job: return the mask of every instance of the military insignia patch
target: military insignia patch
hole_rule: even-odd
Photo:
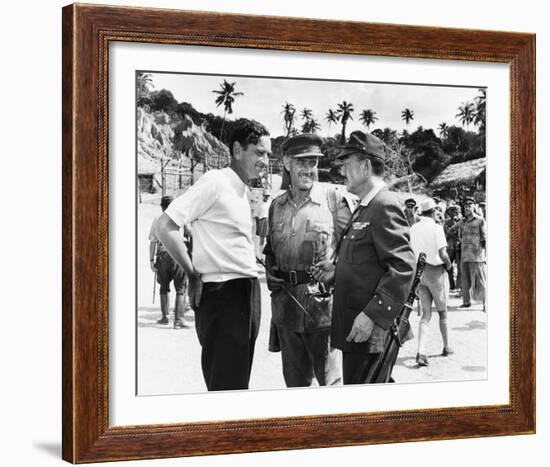
[[[352,226],[353,230],[363,230],[367,228],[370,224],[370,222],[353,222]]]

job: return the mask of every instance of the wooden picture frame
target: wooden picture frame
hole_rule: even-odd
[[[63,8],[63,415],[63,459],[75,463],[293,449],[535,433],[535,35],[531,34],[242,15],[74,4]],[[510,212],[510,402],[504,405],[281,418],[179,424],[112,427],[108,425],[109,401],[108,299],[109,295],[108,190],[108,46],[111,41],[201,45],[263,49],[492,62],[509,63],[511,149]]]

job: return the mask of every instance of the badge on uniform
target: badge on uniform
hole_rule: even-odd
[[[363,230],[367,228],[370,224],[370,222],[353,222],[352,226],[353,230]]]

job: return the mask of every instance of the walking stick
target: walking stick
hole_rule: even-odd
[[[155,268],[154,278],[153,289],[153,304],[155,304],[156,286],[157,280],[157,276],[156,265]],[[157,259],[158,246],[158,240],[155,245],[155,252],[153,257],[156,259]]]
[[[153,293],[153,305],[155,302],[156,288],[157,278],[157,274],[156,270],[154,276]]]

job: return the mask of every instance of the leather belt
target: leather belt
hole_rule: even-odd
[[[312,279],[310,273],[307,271],[300,271],[293,270],[289,271],[278,271],[276,276],[282,279],[286,282],[293,286],[297,285],[311,282]]]

